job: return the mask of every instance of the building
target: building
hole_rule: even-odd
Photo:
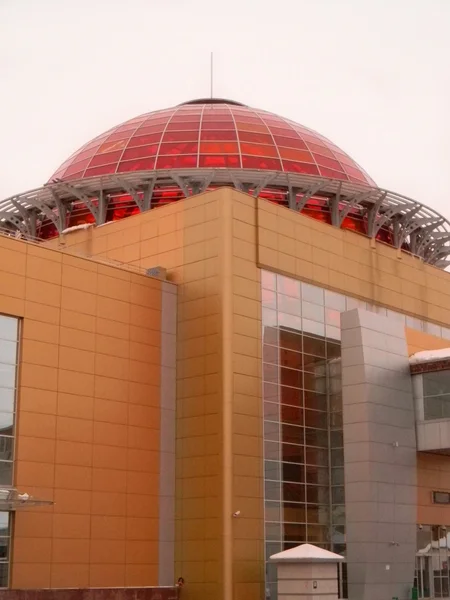
[[[356,163],[323,136],[275,115],[226,101],[205,99],[132,119],[89,142],[65,162],[44,187],[2,201],[0,344],[4,431],[2,435],[3,585],[15,588],[73,588],[169,585],[184,576],[183,597],[199,600],[258,600],[276,597],[275,574],[264,558],[305,541],[343,554],[347,560],[340,573],[341,596],[357,599],[406,598],[416,586],[420,598],[448,596],[448,548],[446,526],[450,526],[450,471],[447,398],[450,394],[446,348],[450,345],[449,222],[427,206],[378,187]]]

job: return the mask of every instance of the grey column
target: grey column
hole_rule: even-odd
[[[342,342],[342,364],[346,529],[349,594],[349,600],[390,600],[395,597],[402,600],[410,597],[414,579],[416,540],[416,504],[417,490],[415,421],[412,388],[404,326],[374,313],[357,309],[341,314]]]

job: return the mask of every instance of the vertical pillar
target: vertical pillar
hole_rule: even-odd
[[[405,332],[402,324],[376,314],[358,309],[341,314],[342,340],[342,363],[346,530],[349,600],[385,600],[393,598],[405,599],[409,597],[414,579],[416,541],[416,448],[414,406]]]

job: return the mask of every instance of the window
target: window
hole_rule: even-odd
[[[436,504],[450,504],[450,493],[448,492],[442,492],[434,491],[433,494],[433,502]]]

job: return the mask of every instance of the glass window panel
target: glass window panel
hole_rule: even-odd
[[[5,511],[1,511],[0,514],[0,537],[8,537],[9,535],[9,528],[10,518],[9,513]]]
[[[264,460],[264,466],[265,478],[269,480],[280,481],[280,464],[278,461],[274,461]]]
[[[283,443],[292,443],[296,444],[303,445],[304,441],[304,428],[291,425],[283,424],[281,425],[282,439]]]
[[[331,447],[336,448],[343,447],[343,431],[341,430],[335,430],[330,432],[330,443]]]
[[[264,436],[266,440],[279,441],[280,435],[279,427],[280,429],[280,427],[278,423],[271,422],[267,421],[264,421]]]
[[[4,434],[5,436],[6,431],[10,431],[12,433],[7,433],[6,435],[10,435],[12,434],[13,421],[14,417],[13,413],[9,412],[0,412],[0,435]]]
[[[278,344],[278,340],[279,334],[278,330],[276,327],[264,326],[263,329],[263,340],[264,342],[269,344],[276,345]]]
[[[12,484],[12,475],[13,463],[11,462],[0,462],[0,485],[9,486],[13,485]]]
[[[279,293],[296,298],[300,299],[300,282],[294,280],[281,275],[277,275],[277,289]]]
[[[264,417],[266,420],[273,421],[279,421],[280,419],[280,409],[279,411],[280,406],[278,403],[268,402],[264,402]]]
[[[325,328],[325,334],[327,338],[334,340],[340,341],[341,339],[341,330],[339,327],[335,327],[330,325],[326,325]]]
[[[339,311],[326,308],[325,311],[325,321],[327,325],[331,325],[339,329],[340,327],[340,313]]]
[[[299,331],[290,331],[286,329],[282,328],[279,332],[279,345],[280,347],[300,352],[302,351],[302,337]]]
[[[305,431],[305,442],[307,446],[328,447],[328,432],[325,430],[306,428]]]
[[[343,467],[335,467],[331,469],[331,485],[336,485],[343,486],[344,484],[344,471]]]
[[[342,295],[331,291],[325,290],[324,295],[324,303],[327,308],[333,309],[340,312],[345,312],[346,308],[346,298]]]
[[[326,395],[318,392],[305,390],[304,395],[305,408],[324,411],[327,411],[327,399]]]
[[[306,463],[310,465],[328,466],[328,452],[327,450],[314,447],[306,447]]]
[[[270,383],[265,382],[263,385],[263,391],[264,399],[268,401],[275,402],[279,401],[278,400],[278,396],[279,390],[278,385]]]
[[[0,388],[0,411],[7,412],[13,412],[15,408],[15,388]]]
[[[308,542],[314,544],[321,544],[329,542],[329,531],[328,527],[319,525],[312,525],[308,524]]]
[[[282,481],[285,482],[304,483],[305,477],[304,466],[292,463],[282,463]]]
[[[321,357],[326,357],[326,345],[324,339],[311,336],[303,335],[303,351],[307,354],[313,355]]]
[[[262,306],[267,308],[276,309],[277,307],[277,296],[275,292],[270,290],[264,289],[262,289]]]
[[[285,523],[306,523],[306,506],[301,504],[284,502],[282,508],[283,512],[282,516]]]
[[[271,556],[281,551],[281,543],[270,542],[265,544],[265,548],[266,556],[267,560]]]
[[[433,396],[450,393],[450,370],[438,371],[440,372],[425,373],[422,375],[423,379],[423,388],[424,396]]]
[[[313,321],[308,319],[302,318],[302,328],[305,333],[317,335],[323,337],[325,336],[325,327],[324,323],[321,323],[317,321]]]
[[[305,410],[304,422],[305,426],[318,429],[328,429],[328,417],[326,412],[321,412],[314,410]]]
[[[367,302],[353,298],[346,297],[346,310],[348,311],[356,308],[360,308],[364,310],[367,310]]]
[[[17,343],[12,341],[0,340],[0,363],[12,364],[16,364],[17,360]]]
[[[281,348],[279,352],[280,358],[280,365],[293,369],[300,370],[303,368],[303,355],[302,353]]]
[[[16,381],[16,369],[15,365],[9,365],[0,363],[0,387],[14,388]]]
[[[9,544],[10,538],[8,537],[0,537],[0,561],[4,561],[8,560],[9,556]]]
[[[287,313],[292,315],[301,316],[301,303],[299,299],[294,297],[287,296],[282,294],[278,294],[277,298],[278,302],[278,310],[282,312]]]
[[[304,370],[309,372],[314,373],[319,369],[324,373],[325,372],[325,368],[327,364],[325,357],[304,354],[303,357]]]
[[[329,507],[324,505],[325,506],[320,506],[309,504],[307,506],[307,514],[308,526],[312,525],[320,525],[327,526],[329,523]]]
[[[280,443],[278,442],[264,441],[264,459],[267,460],[280,461]]]
[[[2,315],[0,315],[0,340],[18,341],[18,326],[19,320],[15,318]]]
[[[8,563],[4,562],[6,563],[0,563],[0,587],[3,588],[7,588],[8,586],[9,574],[9,567]]]
[[[330,415],[330,426],[331,428],[342,429],[343,427],[343,417],[342,413],[338,412],[332,412]]]
[[[14,438],[4,436],[0,436],[0,460],[5,461],[13,461],[14,442]]]
[[[279,326],[296,330],[300,333],[302,329],[302,321],[301,317],[280,312],[278,314],[278,322]]]
[[[262,321],[263,325],[272,327],[276,327],[277,325],[277,312],[274,310],[266,308],[262,308]]]
[[[300,509],[300,507],[296,512],[301,518],[302,516],[302,521],[298,521],[297,518],[294,522],[288,523],[290,522],[285,523],[283,527],[284,533],[283,539],[288,542],[297,542],[301,543],[306,541],[307,537],[306,536],[307,527],[305,523],[306,523],[306,513],[304,508]]]
[[[340,344],[329,342],[327,339],[326,348],[326,355],[328,359],[340,358],[341,354],[341,346]]]
[[[328,467],[323,467],[315,465],[307,465],[305,470],[306,472],[306,480],[307,484],[324,485],[328,485],[329,479],[329,474]]]
[[[330,411],[332,413],[341,413],[343,409],[342,398],[342,394],[340,393],[336,393],[338,394],[333,394],[329,395],[329,399]]]
[[[276,291],[277,287],[277,275],[274,273],[266,271],[262,270],[264,271],[261,271],[261,284],[263,288],[270,290]]]
[[[307,502],[310,504],[325,505],[329,505],[330,498],[329,497],[329,490],[328,486],[322,485],[306,485],[306,494]]]
[[[442,396],[437,396],[424,399],[424,416],[425,420],[430,420],[439,419],[443,418],[443,413]]]
[[[298,406],[282,404],[280,406],[280,420],[281,422],[295,425],[300,426],[304,425],[304,415],[303,408]]]
[[[340,505],[344,505],[345,503],[345,498],[344,487],[333,487],[331,488],[332,496],[332,504]],[[339,521],[335,520],[333,522],[337,523]]]
[[[280,522],[280,503],[272,501],[265,501],[265,521]]]
[[[406,316],[406,326],[416,330],[423,331],[424,327],[423,321],[419,319],[410,316]]]
[[[344,465],[344,451],[341,447],[337,449],[332,449],[331,452],[331,466],[334,467],[343,467]]]
[[[265,344],[263,347],[263,361],[267,363],[276,364],[278,364],[278,355],[279,351],[277,347]]]
[[[331,520],[332,520],[333,525],[340,525],[345,526],[345,506],[343,505],[335,505],[337,506],[332,506]]]
[[[398,312],[387,309],[387,315],[386,315],[389,319],[394,320],[403,324],[407,323],[406,322],[406,316]]]
[[[284,386],[279,386],[280,398],[280,403],[287,405],[298,406],[303,406],[303,390],[296,388],[292,388]]]
[[[305,390],[315,391],[319,393],[325,394],[327,390],[327,382],[325,374],[317,373],[309,373],[305,372],[304,374],[303,381]]]
[[[283,443],[281,446],[281,460],[284,462],[288,462],[298,464],[304,464],[305,460],[305,451],[304,446],[295,445]]]
[[[265,382],[277,383],[279,379],[279,367],[276,365],[265,363],[263,365],[263,378]]]
[[[279,482],[269,481],[265,481],[265,499],[268,500],[280,500],[281,486],[282,484]]]
[[[286,368],[288,367],[280,367],[280,383],[287,386],[297,388],[302,388],[303,380],[303,375],[302,371]]]
[[[315,286],[306,283],[302,283],[301,290],[302,288],[302,299],[308,302],[311,302],[315,304],[324,305],[324,290]]]
[[[282,493],[284,501],[297,502],[301,503],[305,502],[306,494],[306,487],[304,483],[282,482]]]
[[[322,323],[324,323],[325,319],[325,314],[324,307],[319,305],[304,301],[302,301],[302,315],[304,319],[315,321]]]
[[[265,527],[265,538],[266,540],[275,541],[280,541],[281,539],[281,528],[280,523],[278,523],[266,522]]]

